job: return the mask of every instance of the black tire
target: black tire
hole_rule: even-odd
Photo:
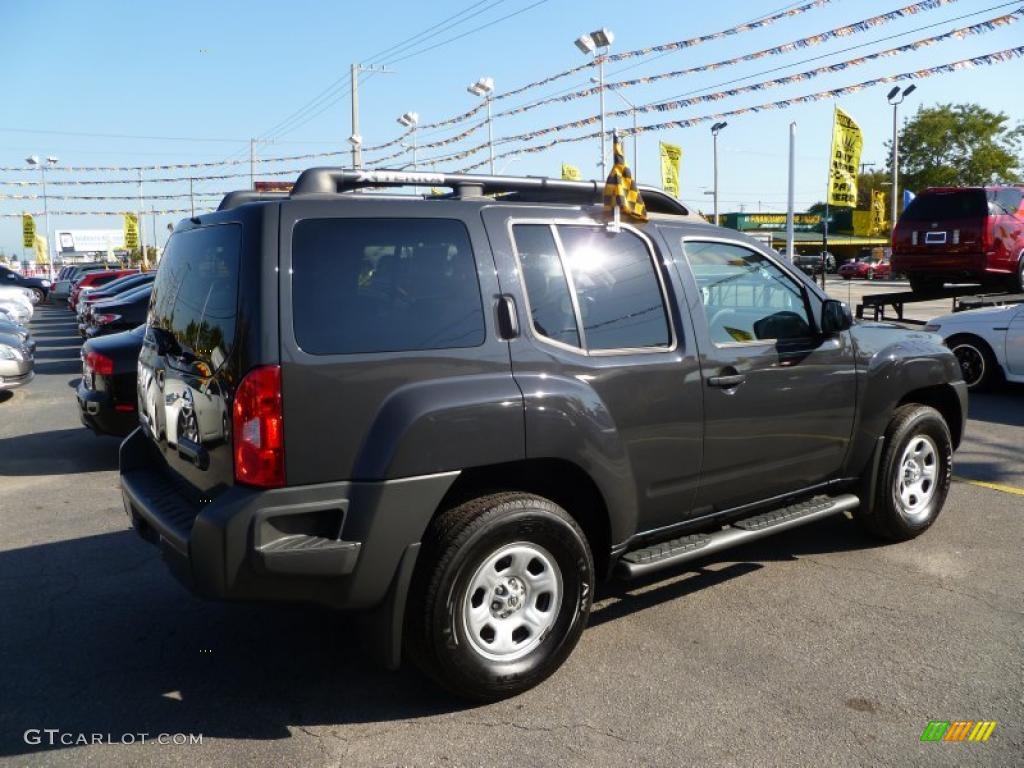
[[[1015,293],[1020,293],[1024,292],[1024,251],[1018,257],[1018,263],[1016,273],[1010,282],[1010,290]]]
[[[30,287],[29,290],[31,291],[32,295],[31,303],[34,305],[42,304],[46,298],[46,294],[41,288],[35,287]]]
[[[1001,378],[1001,371],[999,365],[991,348],[986,341],[979,337],[968,334],[950,336],[946,343],[958,360],[964,380],[969,390],[974,391],[982,390],[996,382]]]
[[[914,293],[934,293],[943,287],[943,281],[939,278],[929,275],[923,275],[911,273],[908,278],[911,289]]]
[[[952,475],[952,442],[948,426],[940,413],[931,407],[910,403],[897,408],[887,428],[884,452],[880,462],[874,497],[856,510],[855,517],[864,529],[875,537],[890,541],[905,541],[916,537],[929,528],[937,518],[947,497]],[[907,491],[909,473],[928,466],[926,462],[910,466],[905,464],[906,457],[918,455],[917,450],[924,445],[924,456],[931,450],[933,478],[930,485],[921,480],[922,495],[917,500],[917,506],[905,503],[904,496],[908,492],[913,499],[913,491]]]
[[[430,525],[424,537],[408,598],[405,639],[408,655],[427,675],[460,697],[485,702],[513,696],[534,687],[555,672],[575,647],[587,622],[591,606],[594,580],[593,559],[585,536],[574,520],[561,507],[546,499],[526,493],[510,492],[479,497],[441,513]],[[469,594],[473,581],[488,572],[488,563],[506,548],[523,545],[536,548],[551,560],[561,593],[557,604],[548,594],[549,625],[536,636],[522,640],[524,656],[514,649],[503,657],[485,658],[487,638],[486,627],[471,638],[472,605],[484,605],[485,621],[506,621],[506,617],[493,612],[500,593],[500,585],[480,595],[482,587]],[[525,592],[520,607],[533,600],[537,610],[544,595]],[[490,576],[502,571],[500,558]],[[537,564],[527,556],[527,569]]]

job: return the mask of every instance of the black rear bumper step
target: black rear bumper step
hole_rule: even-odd
[[[256,548],[255,552],[264,569],[270,572],[303,575],[316,575],[326,573],[341,575],[350,573],[354,569],[362,543],[357,542],[329,539],[313,535],[299,534],[284,537]]]
[[[694,534],[629,552],[622,557],[618,564],[619,574],[627,578],[634,578],[739,545],[832,515],[856,508],[860,503],[858,497],[852,494],[845,494],[834,497],[820,496],[736,521],[718,531],[704,534]]]

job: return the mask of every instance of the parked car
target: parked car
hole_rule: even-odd
[[[93,305],[102,301],[108,301],[141,287],[151,284],[156,276],[154,271],[123,277],[95,290],[79,295],[76,312],[80,334],[84,336],[89,322],[88,316],[91,312]]]
[[[29,293],[33,304],[38,304],[43,302],[47,299],[51,285],[50,281],[44,278],[26,277],[8,267],[0,266],[0,286],[19,287],[26,289]]]
[[[22,386],[30,382],[34,376],[34,357],[29,345],[17,334],[0,334],[0,391],[12,389]]]
[[[970,389],[981,389],[1002,380],[1024,383],[1024,303],[993,307],[987,307],[944,315],[930,320],[925,329],[941,334],[960,364],[964,379]]]
[[[1017,292],[1024,291],[1024,187],[992,186],[960,188],[928,188],[917,195],[902,213],[893,234],[892,269],[907,275],[914,292],[935,292],[946,282],[977,282],[987,285],[997,285]]]
[[[878,279],[889,279],[892,275],[891,264],[888,260],[876,261],[865,261],[858,260],[845,263],[839,266],[838,273],[840,277],[847,280],[854,278],[871,280]]]
[[[131,329],[145,322],[153,285],[142,285],[118,295],[91,305],[84,319],[84,336],[88,338],[116,333]]]
[[[145,329],[143,324],[135,329],[86,341],[82,348],[83,373],[76,390],[80,416],[84,425],[98,434],[125,436],[138,426],[137,393],[137,361]]]
[[[106,265],[99,263],[87,263],[62,267],[52,287],[51,295],[54,300],[66,300],[69,296],[74,283],[88,272],[95,271],[104,271],[108,269]]]
[[[822,254],[820,253],[799,253],[795,254],[793,264],[809,275],[821,274],[822,264]],[[834,256],[831,252],[826,252],[825,257],[826,271],[833,274],[836,270],[836,260]]]
[[[0,335],[11,336],[17,336],[23,345],[27,346],[30,352],[34,355],[36,348],[36,343],[33,339],[29,330],[25,326],[5,318],[0,318]]]
[[[72,287],[68,300],[69,308],[73,311],[77,310],[77,299],[82,292],[94,290],[124,276],[138,274],[140,270],[132,269],[119,269],[117,270],[104,270],[87,272]]]
[[[523,692],[552,674],[570,654],[585,628],[598,578],[636,578],[817,519],[850,511],[866,530],[886,540],[912,540],[935,522],[949,490],[953,453],[964,431],[968,395],[957,360],[938,335],[881,323],[853,322],[849,309],[768,249],[738,232],[694,220],[674,197],[644,189],[649,220],[609,228],[598,184],[558,180],[316,168],[304,172],[288,195],[233,193],[216,211],[177,224],[159,265],[138,365],[140,425],[120,447],[120,479],[126,513],[138,534],[161,549],[173,572],[202,596],[226,599],[307,601],[377,614],[382,632],[375,646],[389,665],[396,666],[403,651],[432,677],[465,698],[493,700]],[[198,424],[170,443],[166,392],[189,393]],[[364,190],[407,185],[449,187],[452,197],[425,199]],[[229,403],[226,435],[205,433],[222,403]],[[207,401],[197,395],[212,382],[220,395]]]
[[[0,291],[0,310],[6,318],[19,324],[26,325],[34,315],[34,305],[29,291],[20,287],[11,287],[1,286]]]

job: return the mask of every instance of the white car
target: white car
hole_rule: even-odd
[[[935,318],[926,325],[926,329],[940,333],[959,361],[967,387],[973,390],[1004,377],[1007,381],[1024,383],[1024,303],[998,307],[989,307],[954,313]]]

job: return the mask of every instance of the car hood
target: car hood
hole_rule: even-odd
[[[1008,323],[1020,309],[1020,305],[1007,305],[1009,306],[986,307],[943,315],[930,320],[928,324],[933,324],[953,326],[962,326],[976,324],[986,324],[1004,322]]]

